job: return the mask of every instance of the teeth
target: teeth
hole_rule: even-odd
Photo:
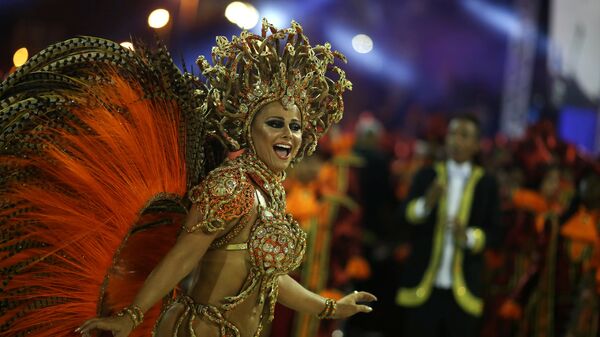
[[[285,152],[285,156],[287,157],[291,152],[291,146],[287,144],[275,144],[273,147],[275,151],[281,151]]]

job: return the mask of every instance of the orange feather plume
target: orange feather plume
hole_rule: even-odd
[[[74,336],[74,329],[88,319],[101,314],[110,314],[131,301],[147,274],[174,242],[178,226],[175,222],[156,230],[140,231],[131,243],[136,247],[126,247],[125,242],[134,226],[140,221],[143,211],[150,201],[167,195],[177,202],[186,193],[186,166],[179,132],[180,118],[177,103],[144,98],[140,90],[116,75],[111,75],[112,83],[90,87],[90,95],[78,95],[95,98],[76,102],[78,107],[71,111],[80,122],[72,124],[73,130],[50,130],[57,141],[47,143],[44,153],[39,157],[11,160],[22,165],[35,167],[40,173],[34,181],[12,186],[3,198],[17,205],[4,213],[22,212],[1,227],[15,231],[19,234],[0,241],[0,269],[14,268],[11,279],[3,280],[2,301],[9,304],[0,318],[0,336],[27,336],[46,337]],[[156,307],[147,313],[144,325],[135,330],[132,336],[147,336],[160,308]],[[31,246],[11,256],[7,248],[24,242]],[[123,271],[123,260],[128,263]],[[116,276],[106,279],[109,274]]]

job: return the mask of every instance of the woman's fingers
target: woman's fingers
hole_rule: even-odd
[[[80,327],[76,331],[84,335],[89,334],[89,332],[95,329],[105,330],[116,331],[118,330],[114,323],[110,319],[102,318],[94,318],[87,321]]]
[[[75,330],[75,332],[79,332],[83,333],[89,331],[90,329],[90,325],[94,323],[94,322],[98,320],[98,318],[92,318],[83,323],[82,325]]]
[[[373,309],[370,307],[366,305],[357,305],[358,312],[368,313],[372,311]]]
[[[354,293],[356,302],[370,302],[377,301],[377,300],[376,296],[368,292],[362,291],[355,291]]]
[[[368,292],[362,291],[354,291],[353,296],[354,294],[354,300],[355,304],[356,312],[369,313],[374,310],[370,306],[362,304],[357,304],[360,302],[370,302],[377,301],[377,298],[372,294]]]
[[[94,322],[90,322],[89,324],[86,324],[86,326],[81,328],[80,331],[81,334],[89,334],[91,330],[92,330],[97,328],[97,324],[94,320]]]

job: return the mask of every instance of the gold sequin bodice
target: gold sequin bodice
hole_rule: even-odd
[[[286,215],[274,213],[267,209],[262,209],[251,233],[248,247],[252,263],[252,268],[266,274],[286,274],[299,266],[303,256],[305,243],[305,234],[294,219],[288,214]]]
[[[228,243],[247,225],[245,222],[252,209],[256,210],[256,220],[251,225],[247,242],[242,244],[234,244],[236,250],[244,249],[248,252],[249,272],[238,295],[223,298],[220,305],[212,305],[196,303],[188,296],[181,296],[176,302],[186,306],[187,321],[192,322],[196,317],[205,319],[219,327],[221,336],[240,337],[240,332],[234,323],[226,319],[227,313],[250,299],[257,299],[256,308],[262,308],[257,328],[254,337],[260,336],[264,323],[272,321],[278,294],[278,278],[297,268],[301,263],[306,245],[306,235],[299,225],[290,214],[285,213],[285,192],[281,183],[285,176],[273,173],[251,153],[246,153],[233,160],[229,160],[210,174],[203,183],[190,191],[190,199],[202,214],[200,223],[187,229],[189,233],[200,230],[205,233],[212,233],[224,230],[229,222],[239,218],[238,224],[214,242],[210,249],[228,249]]]

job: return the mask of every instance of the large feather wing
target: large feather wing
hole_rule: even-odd
[[[197,111],[206,90],[194,77],[179,71],[163,47],[153,52],[142,50],[134,52],[111,41],[90,37],[81,37],[55,44],[35,56],[0,85],[0,276],[0,336],[71,336],[74,328],[91,316],[110,314],[129,303],[148,273],[175,240],[178,224],[186,212],[183,201],[187,188],[198,181],[204,173],[203,143],[204,137],[202,116]],[[146,336],[158,311],[156,307],[147,315],[146,324],[135,332],[139,336]]]

